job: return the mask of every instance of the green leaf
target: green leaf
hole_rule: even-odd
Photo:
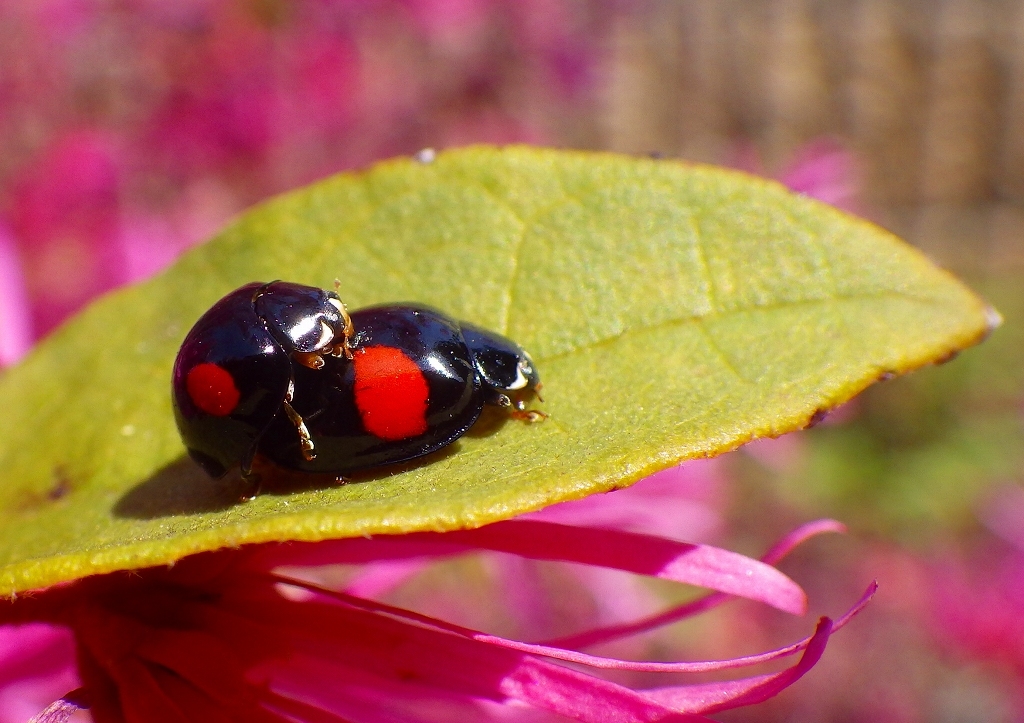
[[[0,381],[0,591],[8,594],[96,573],[171,562],[187,554],[245,543],[471,527],[629,483],[683,459],[719,454],[755,437],[795,430],[884,375],[918,367],[981,339],[998,318],[979,299],[917,252],[881,229],[765,181],[721,169],[613,155],[478,147],[441,154],[430,164],[401,159],[330,179],[272,200],[246,213],[216,238],[150,282],[103,297],[58,331]],[[221,295],[246,282],[279,278],[327,287],[338,277],[343,298],[353,307],[390,300],[421,301],[509,335],[530,350],[542,374],[547,421],[537,424],[491,421],[425,463],[379,473],[340,487],[320,478],[272,485],[252,503],[237,503],[238,481],[212,482],[184,458],[169,406],[169,373],[178,345],[193,321]]]

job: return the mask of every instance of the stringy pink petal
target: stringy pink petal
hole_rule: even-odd
[[[716,661],[708,663],[653,663],[624,661],[553,650],[486,635],[385,605],[354,599],[341,593],[317,589],[326,598],[361,609],[349,611],[339,607],[316,605],[310,609],[318,618],[314,628],[326,631],[344,628],[359,630],[358,648],[341,653],[339,662],[356,659],[359,672],[383,674],[387,680],[396,676],[407,683],[423,683],[440,690],[459,690],[468,696],[498,699],[500,694],[576,719],[598,723],[609,721],[689,720],[678,712],[703,712],[746,705],[767,698],[796,681],[817,661],[834,626],[824,618],[813,637],[794,646],[745,659],[761,663],[805,648],[806,652],[794,667],[775,674],[726,683],[658,690],[657,694],[633,690],[530,656],[515,656],[512,651],[532,652],[595,667],[672,672],[734,668],[737,661]],[[375,616],[360,619],[358,615],[378,611],[419,625],[406,631],[399,654],[380,661],[378,637],[387,626]],[[335,702],[342,714],[353,712],[347,696]],[[353,636],[335,642],[344,647],[353,644]],[[335,677],[350,679],[352,672],[340,671]],[[403,662],[399,671],[393,670],[395,656]],[[867,600],[843,617],[848,620]],[[290,695],[309,696],[293,689]],[[489,643],[491,648],[481,647],[472,643]]]
[[[802,614],[806,608],[806,599],[802,590],[778,570],[742,555],[710,546],[681,543],[651,536],[612,530],[601,530],[528,520],[512,520],[455,534],[469,540],[477,547],[508,552],[531,558],[581,563],[622,570],[711,589],[757,600],[794,614]]]
[[[634,635],[708,610],[717,605],[732,599],[729,595],[715,593],[684,604],[643,620],[635,620],[627,624],[610,626],[595,629],[563,638],[550,644],[566,647],[583,647],[627,635]],[[824,519],[802,525],[789,533],[776,543],[760,560],[774,566],[794,549],[805,541],[820,534],[846,532],[846,526],[832,519]]]
[[[818,658],[829,634],[839,628],[866,603],[873,590],[834,626],[822,624],[813,637],[776,650],[724,661],[652,662],[595,655],[496,636],[416,612],[287,577],[257,563],[308,561],[309,545],[276,545],[197,555],[169,567],[95,577],[20,600],[8,608],[55,616],[73,627],[79,640],[81,673],[96,723],[184,723],[188,721],[267,723],[371,723],[529,720],[546,723],[565,718],[591,723],[705,720],[704,712],[751,704],[770,696],[797,680]],[[559,549],[558,559],[593,562],[595,573],[623,568],[656,573],[679,566],[680,558],[706,548],[619,531],[575,528],[581,539],[567,543],[570,527],[531,519],[450,535],[417,535],[409,547],[421,555],[426,545],[437,545],[446,556],[466,549],[523,549],[537,557],[553,557],[535,548],[546,541]],[[773,661],[803,651],[800,662],[781,672],[731,682],[641,690],[598,676],[601,670],[675,674],[724,670]],[[777,557],[808,536],[837,528],[833,521],[820,521],[793,532],[768,554]],[[373,540],[352,540],[350,546],[330,543],[328,552],[365,557]],[[382,538],[385,562],[420,560],[395,554],[401,538]],[[632,544],[634,554],[652,554],[650,562],[623,559]],[[71,708],[60,703],[46,714],[63,715]],[[457,537],[456,545],[438,545],[438,538]],[[733,560],[712,549],[712,560]]]
[[[821,657],[833,628],[832,620],[822,617],[797,664],[779,673],[726,682],[658,689],[647,691],[648,695],[677,710],[700,713],[711,713],[759,703],[777,694],[795,682],[814,666]]]
[[[664,662],[630,661],[589,654],[548,645],[522,642],[476,631],[414,612],[372,601],[355,598],[345,594],[325,589],[303,581],[274,577],[285,585],[295,585],[360,610],[383,613],[393,617],[440,631],[507,649],[602,669],[608,669],[671,673],[691,673],[730,669],[768,662],[794,654],[806,648],[813,641],[810,637],[785,647],[759,654],[718,661],[688,662]],[[872,583],[859,601],[834,624],[830,624],[832,630],[839,630],[870,601],[877,589],[877,583]]]
[[[673,622],[697,615],[730,600],[732,596],[720,593],[714,593],[692,601],[685,603],[653,616],[627,623],[612,625],[596,628],[551,640],[545,643],[552,646],[570,648],[582,648],[651,630]],[[845,526],[837,521],[829,519],[823,519],[800,526],[781,539],[761,558],[763,562],[774,565],[780,561],[801,543],[819,534],[845,532]]]
[[[707,718],[683,712],[632,689],[578,672],[574,670],[532,658],[523,658],[523,663],[503,681],[502,691],[511,697],[585,723],[647,723],[653,721],[708,721]]]
[[[361,709],[360,700],[353,701],[338,680],[366,680],[366,688],[388,689],[387,681],[400,681],[405,685],[392,687],[393,695],[432,691],[431,698],[439,705],[451,695],[498,702],[510,699],[578,720],[597,723],[609,721],[704,720],[680,715],[668,707],[626,687],[474,638],[471,630],[462,635],[449,633],[450,626],[435,620],[436,626],[406,624],[389,616],[373,614],[370,609],[354,609],[345,605],[305,603],[304,621],[291,611],[261,609],[258,621],[289,639],[297,655],[332,660],[338,667],[327,670],[327,677],[306,680],[309,688],[285,687],[278,671],[288,671],[291,662],[269,664],[259,675],[269,677],[272,689],[308,702],[316,695],[323,706],[334,689],[336,698],[328,704],[344,717]],[[409,621],[430,623],[429,617],[402,615]],[[344,594],[324,592],[333,600],[346,601]],[[237,615],[249,617],[247,611],[239,610]],[[295,687],[295,677],[287,677]]]
[[[501,701],[446,692],[413,680],[397,680],[371,675],[360,669],[337,664],[332,661],[302,656],[289,661],[288,666],[275,669],[271,686],[271,696],[265,701],[268,708],[288,713],[301,721],[359,721],[363,723],[448,723],[452,721],[530,723],[565,723],[566,718],[551,711],[508,698]],[[345,680],[344,687],[337,685],[337,680]]]
[[[704,545],[694,545],[636,533],[571,526],[534,520],[515,519],[492,524],[478,529],[443,533],[419,533],[370,539],[362,538],[285,546],[259,553],[251,561],[256,566],[303,565],[366,562],[370,560],[452,553],[452,547],[461,548],[461,552],[483,549],[506,552],[533,559],[580,563],[622,570],[711,589],[759,601],[793,614],[802,614],[806,609],[806,597],[798,585],[774,568],[739,554]]]

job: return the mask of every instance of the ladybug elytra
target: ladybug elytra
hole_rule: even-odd
[[[174,366],[172,393],[177,425],[190,456],[213,477],[220,477],[237,464],[248,477],[257,452],[285,470],[341,475],[418,458],[444,447],[462,436],[480,416],[485,405],[512,407],[526,420],[544,417],[540,412],[523,411],[522,402],[514,404],[509,394],[536,392],[540,381],[529,355],[512,340],[421,305],[405,304],[376,306],[348,313],[335,292],[277,281],[248,284],[225,296],[201,317],[183,341]]]

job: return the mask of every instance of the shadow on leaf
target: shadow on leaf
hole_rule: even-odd
[[[135,486],[119,499],[113,509],[113,515],[120,518],[145,519],[226,511],[236,505],[245,503],[245,497],[253,491],[252,483],[242,478],[237,468],[220,479],[212,479],[191,459],[185,456],[161,469],[158,473]],[[258,454],[254,462],[253,469],[260,479],[258,495],[284,496],[358,483],[365,483],[389,477],[439,462],[458,453],[461,444],[457,441],[447,447],[417,459],[358,472],[344,479],[328,474],[313,474],[281,469]]]
[[[166,466],[151,477],[135,486],[119,499],[113,509],[113,514],[120,518],[151,519],[168,516],[223,511],[237,504],[249,486],[237,470],[220,479],[212,479],[196,464],[186,456]]]

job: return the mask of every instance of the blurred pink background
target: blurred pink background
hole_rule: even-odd
[[[660,0],[573,2],[566,0],[0,0],[0,365],[14,362],[36,340],[100,292],[152,275],[244,208],[274,193],[388,156],[475,142],[516,142],[658,154],[726,164],[781,178],[792,187],[872,218],[902,235],[969,281],[1002,311],[1007,323],[987,344],[946,366],[879,386],[816,429],[756,444],[697,471],[687,484],[704,517],[691,533],[755,555],[789,527],[825,514],[849,523],[851,534],[808,544],[781,567],[807,588],[815,613],[838,614],[876,576],[883,587],[872,606],[831,643],[823,661],[799,684],[763,707],[720,715],[729,721],[1024,721],[1024,375],[1022,371],[1024,291],[1024,3],[1007,0]],[[727,657],[793,639],[806,632],[806,623],[740,605],[651,641],[645,653],[672,657]],[[466,620],[538,635],[557,633],[561,612],[550,618],[520,621]],[[423,600],[450,569],[395,594],[404,605]],[[622,606],[635,613],[665,591],[631,588]],[[596,620],[615,613],[593,579],[588,613]],[[474,574],[501,580],[510,574],[544,577],[500,562]]]

